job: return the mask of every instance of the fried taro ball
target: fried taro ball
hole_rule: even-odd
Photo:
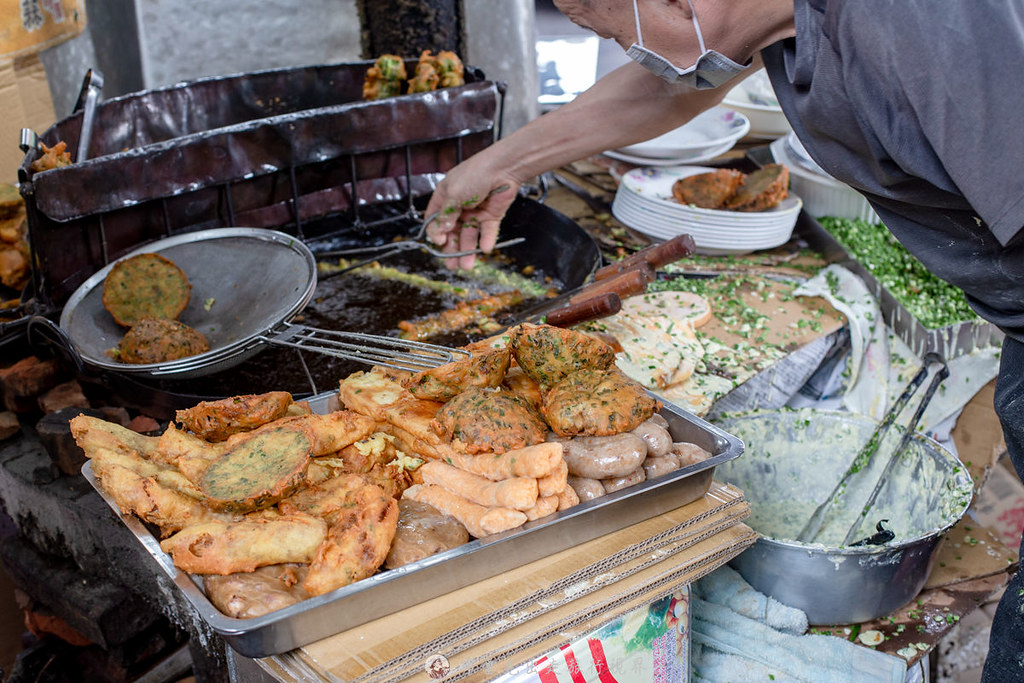
[[[460,451],[472,454],[486,452],[500,453],[543,442],[547,431],[543,421],[520,398],[505,392],[471,387],[448,402],[439,410],[431,424],[435,431],[452,442],[452,446]]]
[[[730,169],[719,169],[710,172],[693,175],[681,178],[673,183],[672,190],[674,198],[682,204],[695,206],[699,208],[714,209],[719,209],[725,206],[728,201],[744,183],[744,174],[738,171]]]
[[[649,395],[641,385],[614,367],[607,370],[585,370],[569,376],[554,386],[545,394],[541,412],[553,431],[560,436],[590,435],[605,436],[633,430],[660,409],[660,403]]]
[[[202,333],[176,320],[149,318],[145,318],[132,326],[126,333],[117,347],[115,358],[122,363],[137,364],[162,363],[203,353],[209,350],[209,343]]]
[[[608,344],[592,336],[572,330],[546,325],[536,325],[524,323],[513,331],[510,341],[512,351],[517,363],[528,376],[543,387],[550,387],[569,375],[584,369],[605,369],[614,362],[615,352]]]
[[[185,310],[190,298],[191,286],[184,272],[168,259],[156,253],[145,253],[119,261],[113,267],[105,279],[103,289],[103,304],[118,324],[129,328],[144,318],[162,318],[174,320]]]
[[[434,400],[442,402],[450,400],[463,391],[471,387],[490,388],[498,387],[510,365],[511,351],[507,347],[503,349],[490,349],[476,352],[472,357],[459,359],[440,366],[419,372],[402,383],[417,398]]]

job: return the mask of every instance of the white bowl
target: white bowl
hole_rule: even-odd
[[[714,151],[716,155],[723,154],[750,131],[750,123],[744,115],[723,107],[713,107],[695,117],[683,126],[651,139],[612,151],[631,156],[655,159],[677,159],[683,163],[700,158],[706,161],[708,153]]]

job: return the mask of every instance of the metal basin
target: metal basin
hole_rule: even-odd
[[[858,516],[901,433],[896,428],[882,444],[873,462],[850,481],[842,501],[827,517],[815,544],[792,541],[818,505],[825,500],[877,425],[875,420],[840,412],[803,410],[766,412],[727,416],[715,423],[745,441],[744,457],[722,465],[716,477],[742,488],[751,506],[750,525],[760,536],[755,544],[731,563],[754,588],[804,612],[812,625],[857,623],[881,617],[909,603],[924,586],[943,535],[967,512],[974,486],[966,469],[955,456],[931,439],[917,434],[902,455],[856,538],[870,537],[881,519],[897,535],[883,545],[841,546],[841,540]]]

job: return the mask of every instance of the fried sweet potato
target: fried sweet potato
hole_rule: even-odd
[[[308,464],[312,453],[313,440],[306,430],[297,425],[275,425],[271,428],[248,435],[234,443],[227,452],[207,467],[198,482],[211,508],[220,511],[243,513],[267,507],[290,495],[304,483]]]
[[[214,401],[204,401],[191,408],[176,411],[176,421],[192,433],[205,440],[215,442],[223,441],[234,434],[251,430],[285,416],[293,402],[292,394],[282,391],[273,391],[260,394],[240,395]]]
[[[210,350],[209,342],[201,332],[176,320],[157,318],[143,318],[133,325],[122,338],[112,355],[117,361],[130,364],[139,364],[162,363],[193,356]]]
[[[113,267],[105,279],[103,289],[103,304],[118,324],[128,328],[145,318],[177,319],[187,306],[190,298],[191,286],[185,273],[169,259],[154,253],[145,253],[119,261]]]
[[[744,183],[744,174],[740,171],[729,169],[719,169],[712,171],[688,176],[675,181],[672,186],[673,197],[682,204],[709,209],[720,209],[725,207],[726,203]]]

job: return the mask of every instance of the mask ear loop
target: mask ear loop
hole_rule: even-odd
[[[689,6],[691,10],[692,20],[698,41],[701,54],[706,53],[706,48],[698,20],[697,21],[696,13],[691,0],[687,0]],[[639,25],[638,14],[637,17],[638,29],[639,31]],[[635,6],[636,0],[634,0],[634,4]]]
[[[643,42],[642,38],[638,11],[637,0],[633,0],[635,21],[636,25],[637,40],[637,44],[641,47],[643,47]]]

